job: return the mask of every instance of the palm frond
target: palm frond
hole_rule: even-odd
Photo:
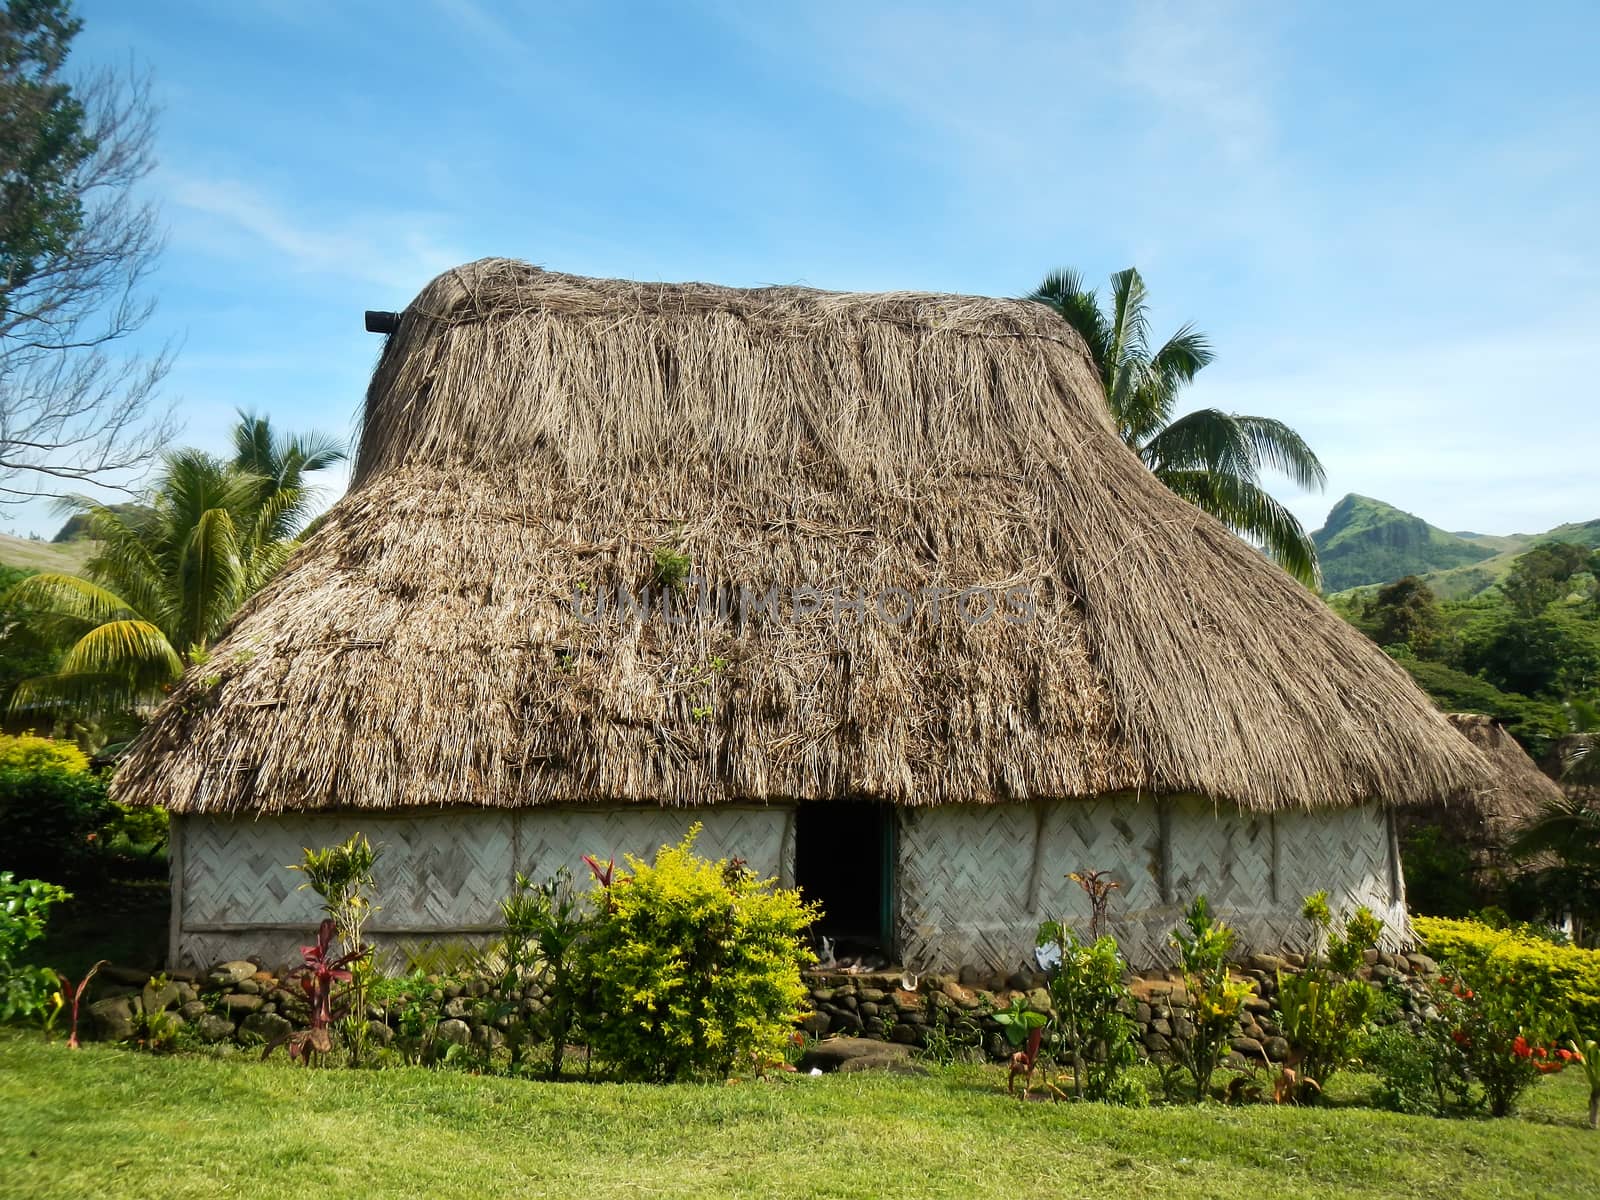
[[[1308,491],[1321,491],[1326,485],[1325,471],[1317,456],[1297,433],[1284,423],[1274,419],[1234,414],[1232,418],[1253,449],[1256,465],[1280,472],[1297,486]]]
[[[59,674],[26,679],[18,682],[9,701],[9,710],[13,715],[70,713],[76,716],[95,717],[130,710],[153,699],[159,693],[140,687],[126,676],[116,675]]]
[[[329,435],[313,432],[286,437],[281,452],[282,458],[293,466],[293,474],[284,478],[285,484],[300,485],[304,474],[327,469],[337,463],[348,460],[349,452],[347,444],[342,440]]]
[[[1084,339],[1101,378],[1102,386],[1109,390],[1110,383],[1108,350],[1109,336],[1107,324],[1094,290],[1086,287],[1078,273],[1067,268],[1048,273],[1039,286],[1025,298],[1051,307]]]
[[[138,617],[138,613],[121,597],[108,589],[85,579],[59,573],[40,573],[19,581],[6,594],[9,601],[46,613],[79,621],[94,623]]]
[[[1215,409],[1201,409],[1190,413],[1169,424],[1146,443],[1140,453],[1146,463],[1159,477],[1165,472],[1182,471],[1220,472],[1254,483],[1257,479],[1257,464],[1253,446],[1233,416]]]
[[[183,620],[177,631],[184,646],[205,646],[222,627],[244,597],[245,566],[238,529],[228,508],[218,507],[206,510],[199,516],[183,546],[178,575],[182,582]]]
[[[147,687],[177,679],[183,671],[183,662],[163,632],[151,623],[136,619],[126,619],[105,622],[87,633],[74,644],[63,659],[58,672],[59,676],[118,676]]]
[[[1596,735],[1590,734],[1576,741],[1567,749],[1563,756],[1561,777],[1563,782],[1587,786],[1600,785],[1600,754],[1597,749]]]
[[[1600,865],[1600,812],[1576,797],[1564,796],[1561,800],[1550,802],[1537,817],[1513,839],[1511,850],[1520,859],[1547,853],[1555,854],[1573,865]]]
[[[1216,518],[1233,531],[1260,546],[1291,575],[1306,586],[1315,588],[1319,585],[1320,575],[1315,546],[1297,519],[1261,487],[1248,479],[1201,470],[1162,470],[1155,474],[1173,491]]]

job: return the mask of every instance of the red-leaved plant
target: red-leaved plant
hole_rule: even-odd
[[[109,964],[107,960],[99,960],[89,968],[75,987],[69,978],[61,972],[55,972],[62,985],[62,992],[67,998],[70,1008],[70,1027],[68,1049],[79,1049],[78,1026],[81,1002],[87,987],[99,970]]]
[[[309,1023],[306,1029],[289,1032],[267,1044],[262,1056],[264,1061],[279,1045],[287,1045],[291,1061],[300,1060],[310,1066],[312,1053],[325,1054],[332,1050],[331,1025],[348,1014],[348,1000],[342,996],[336,1005],[334,995],[334,984],[351,982],[353,976],[348,966],[366,957],[372,948],[363,945],[358,950],[330,959],[330,947],[337,934],[333,919],[324,919],[319,926],[317,944],[301,948],[303,963],[294,971],[309,1003]]]

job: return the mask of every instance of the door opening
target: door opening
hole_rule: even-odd
[[[888,804],[854,801],[800,803],[796,810],[795,841],[795,880],[806,900],[821,903],[824,912],[814,929],[831,940],[836,958],[869,956],[893,957],[894,811]]]

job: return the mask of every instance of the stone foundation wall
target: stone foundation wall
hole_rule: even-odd
[[[980,1051],[983,1057],[1002,1061],[1013,1052],[993,1014],[1008,1008],[1019,994],[1030,1009],[1054,1017],[1043,974],[1018,972],[1006,978],[986,977],[969,968],[956,977],[936,974],[918,978],[896,973],[862,974],[816,971],[806,973],[814,1012],[800,1024],[812,1036],[863,1036],[926,1048],[932,1035],[943,1033],[946,1044]],[[1305,964],[1300,954],[1254,955],[1237,964],[1234,975],[1256,981],[1256,994],[1248,1000],[1230,1062],[1235,1067],[1283,1060],[1289,1050],[1274,1019],[1278,971],[1293,972]],[[1160,1055],[1192,1033],[1190,1001],[1181,978],[1174,973],[1146,973],[1132,978],[1129,1013],[1138,1027],[1138,1040],[1145,1056]],[[1373,951],[1360,976],[1395,991],[1401,1014],[1420,1009],[1420,990],[1411,984],[1438,976],[1438,965],[1422,954]]]
[[[938,1034],[970,1055],[1003,1061],[1012,1051],[993,1015],[1021,993],[1030,1008],[1054,1017],[1042,975],[1020,973],[1004,979],[981,977],[970,968],[957,977],[807,972],[812,1013],[799,1023],[813,1037],[863,1036],[925,1048]],[[146,995],[181,1022],[194,1040],[259,1045],[306,1025],[306,999],[275,971],[247,959],[217,963],[205,971],[177,971],[162,989],[145,993],[139,973],[114,969],[102,977],[114,993],[88,1006],[83,1035],[108,1040],[131,1039]],[[415,1000],[425,1014],[429,1043],[423,1056],[434,1061],[453,1045],[493,1049],[503,1043],[502,1027],[490,1014],[504,1011],[504,1000],[517,999],[528,1014],[540,1011],[543,989],[532,984],[520,998],[503,997],[485,981],[432,977],[401,1003],[369,1007],[367,1014],[374,1045],[391,1046],[399,1035],[401,1009]],[[1272,1014],[1278,970],[1293,971],[1303,963],[1297,955],[1251,957],[1238,965],[1237,974],[1256,980],[1258,994],[1250,999],[1233,1050],[1232,1066],[1282,1060],[1288,1051]],[[1190,1033],[1189,1002],[1181,981],[1163,974],[1134,977],[1130,1009],[1144,1054],[1159,1056]],[[1420,954],[1371,953],[1363,977],[1396,990],[1402,1013],[1415,1007],[1411,980],[1437,976],[1438,966]]]

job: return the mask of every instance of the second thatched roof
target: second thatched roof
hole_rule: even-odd
[[[1538,817],[1546,806],[1562,800],[1561,786],[1544,773],[1519,744],[1494,718],[1482,714],[1456,713],[1448,716],[1450,723],[1488,759],[1491,769],[1490,785],[1459,796],[1451,812],[1437,814],[1438,819],[1453,825],[1464,835],[1500,848],[1510,843],[1516,832]]]
[[[439,276],[405,311],[372,379],[353,487],[284,572],[245,609],[204,670],[191,673],[136,745],[117,776],[117,794],[187,812],[637,802],[683,805],[853,796],[921,804],[1189,791],[1257,809],[1439,800],[1483,788],[1488,767],[1395,664],[1260,554],[1159,484],[1115,434],[1082,342],[1050,311],[1032,303],[920,294],[858,295],[587,280],[487,259]],[[662,586],[685,568],[716,586],[843,596],[846,609],[800,617],[714,611],[587,624],[576,617],[586,598]],[[1025,594],[1035,618],[968,623],[925,588]],[[856,612],[849,601],[899,592],[934,598],[903,625]]]

